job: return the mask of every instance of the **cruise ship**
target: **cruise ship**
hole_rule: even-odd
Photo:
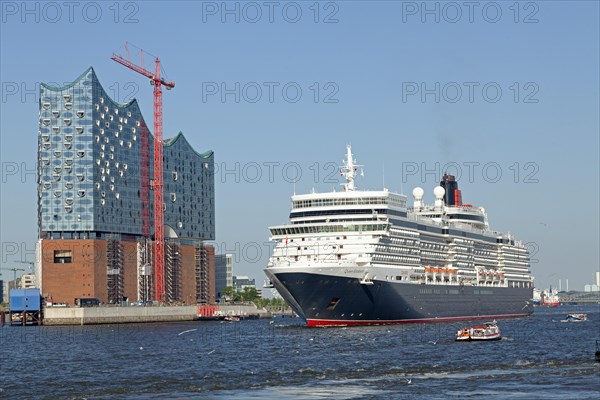
[[[308,326],[343,326],[506,318],[527,316],[533,312],[533,278],[531,274],[527,247],[511,235],[490,230],[485,209],[464,203],[455,176],[444,174],[439,185],[433,189],[434,205],[424,204],[424,190],[418,187],[413,190],[413,205],[407,206],[407,196],[384,189],[380,191],[358,190],[356,183],[359,168],[349,145],[340,173],[345,180],[341,191],[293,195],[289,224],[270,227],[271,240],[276,244],[265,271],[269,286],[274,287]]]

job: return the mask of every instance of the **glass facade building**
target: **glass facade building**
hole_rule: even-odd
[[[194,151],[181,132],[173,138],[164,141],[163,151],[164,159],[164,189],[166,236],[184,238],[191,238],[214,239],[215,234],[214,203],[214,167],[213,152],[208,152],[200,154]]]
[[[216,295],[219,299],[223,294],[223,290],[227,287],[233,287],[233,277],[232,273],[233,259],[233,254],[229,253],[225,254],[219,254],[215,255],[215,285]]]
[[[56,239],[101,238],[118,234],[130,236],[151,236],[153,232],[153,199],[151,185],[153,174],[153,138],[135,100],[125,104],[119,104],[111,99],[101,85],[93,69],[89,68],[71,84],[61,87],[54,87],[42,84],[40,90],[38,152],[38,212],[40,239]],[[214,152],[197,153],[180,132],[175,138],[164,141],[164,164],[165,236],[212,241],[215,235],[214,204]]]

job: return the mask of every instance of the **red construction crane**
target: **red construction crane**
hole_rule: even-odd
[[[165,292],[164,287],[164,230],[163,187],[164,183],[163,176],[163,149],[162,138],[163,134],[162,119],[162,86],[169,90],[175,87],[175,83],[166,81],[161,78],[160,58],[155,57],[155,70],[153,74],[143,66],[144,51],[140,49],[140,57],[141,65],[136,65],[130,61],[128,43],[126,42],[125,46],[127,59],[113,53],[111,59],[150,79],[150,84],[154,86],[154,181],[151,185],[154,190],[154,223],[155,235],[154,239],[155,289],[155,296],[158,301],[163,301]]]

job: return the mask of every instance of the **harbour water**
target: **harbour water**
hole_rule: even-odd
[[[440,323],[338,328],[306,328],[299,319],[287,318],[234,322],[196,322],[56,327],[5,327],[0,329],[0,398],[13,399],[301,399],[474,399],[597,399],[600,395],[600,364],[594,361],[595,341],[600,338],[600,305],[537,308],[532,317],[498,321],[504,337],[498,342],[462,343],[453,341],[455,332],[467,323]],[[578,323],[558,322],[571,312],[586,312],[589,320]]]

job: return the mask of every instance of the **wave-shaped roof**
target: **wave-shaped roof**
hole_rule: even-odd
[[[62,86],[53,86],[42,82],[41,85],[46,89],[52,91],[61,91],[66,90],[74,86],[84,80],[89,75],[90,71],[92,75],[92,80],[96,80],[107,98],[112,104],[120,108],[127,108],[133,105],[137,106],[139,110],[139,105],[136,98],[133,99],[126,103],[120,103],[111,98],[111,97],[101,85],[96,73],[92,66],[90,66],[72,82]],[[174,145],[181,137],[189,148],[193,150],[195,154],[202,158],[209,158],[215,153],[211,150],[201,153],[200,153],[193,148],[181,131],[177,135],[172,138],[167,139],[163,141],[165,148]],[[152,134],[148,128],[149,133],[153,138]]]
[[[215,153],[211,150],[207,151],[203,153],[200,153],[195,150],[190,144],[185,137],[181,131],[174,137],[169,139],[164,140],[163,143],[164,147],[168,147],[173,146],[176,142],[180,140],[180,139],[184,141],[185,145],[187,146],[194,151],[195,154],[202,158],[208,158],[210,157]]]
[[[62,86],[54,86],[44,83],[40,83],[45,89],[53,91],[61,91],[66,90],[74,86],[84,80],[87,75],[91,72],[93,78],[98,82],[100,82],[94,69],[90,66],[78,77],[73,81],[69,83]],[[101,85],[100,85],[105,93],[109,101],[120,108],[125,108],[129,107],[135,103],[137,105],[137,99],[135,98],[126,103],[120,103],[111,98]]]

